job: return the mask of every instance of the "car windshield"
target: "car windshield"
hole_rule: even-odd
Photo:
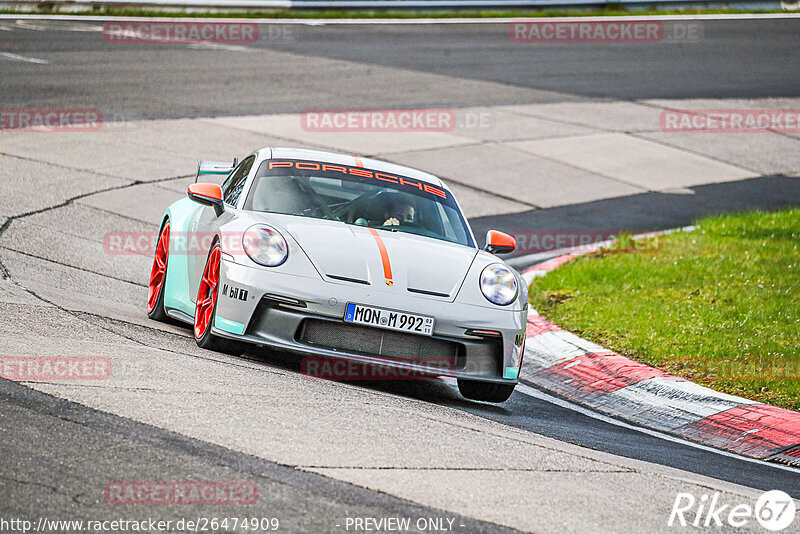
[[[340,221],[348,224],[414,234],[474,247],[468,227],[450,192],[431,184],[399,175],[355,167],[300,160],[266,160],[259,168],[243,208],[250,210]]]

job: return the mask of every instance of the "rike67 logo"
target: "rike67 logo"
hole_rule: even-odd
[[[668,527],[728,527],[740,528],[752,525],[753,519],[767,531],[778,532],[784,530],[794,522],[796,514],[796,504],[788,494],[779,490],[770,490],[761,495],[754,505],[747,503],[723,503],[719,491],[710,496],[705,494],[698,498],[689,493],[678,493],[667,523]]]

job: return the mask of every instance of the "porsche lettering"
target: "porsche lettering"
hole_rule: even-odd
[[[420,191],[445,199],[449,198],[447,192],[442,189],[426,183],[409,179],[402,176],[397,176],[387,173],[369,170],[362,168],[328,164],[308,161],[288,161],[275,160],[267,162],[270,170],[274,169],[291,168],[308,171],[337,172],[348,175],[371,179],[400,185],[415,188]]]

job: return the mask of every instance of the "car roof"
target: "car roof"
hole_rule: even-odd
[[[319,162],[351,166],[361,166],[373,170],[401,175],[409,178],[413,178],[436,186],[447,187],[439,178],[434,175],[412,168],[365,157],[312,149],[281,147],[272,147],[259,150],[259,154],[270,150],[271,158],[304,159]]]

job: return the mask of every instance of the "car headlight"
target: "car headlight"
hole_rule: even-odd
[[[283,236],[275,229],[267,225],[261,224],[251,227],[243,234],[243,247],[248,256],[255,262],[261,265],[271,267],[279,266],[286,261],[288,254],[288,246]]]
[[[481,290],[486,299],[495,304],[500,305],[508,305],[517,297],[518,291],[516,279],[511,270],[504,266],[499,264],[493,264],[488,266],[481,272],[480,283]]]

